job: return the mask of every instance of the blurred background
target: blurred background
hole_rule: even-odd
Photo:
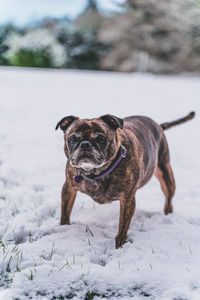
[[[158,74],[170,74],[188,72],[200,73],[200,0],[80,0],[45,0],[41,1],[37,0],[0,0],[0,65],[9,66],[69,69],[104,70],[109,71],[132,72],[150,72]]]

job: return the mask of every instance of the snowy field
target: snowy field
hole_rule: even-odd
[[[189,77],[157,77],[152,75],[80,72],[76,71],[40,71],[0,68],[0,300],[46,299],[62,299],[84,300],[117,299],[200,300],[200,295],[200,117],[200,79]],[[128,241],[122,248],[115,250],[115,237],[118,227],[119,203],[99,205],[83,194],[78,195],[71,217],[72,225],[59,226],[60,210],[60,191],[64,182],[65,158],[63,150],[63,135],[61,131],[55,131],[55,125],[62,117],[73,114],[84,118],[95,117],[108,113],[123,117],[130,115],[147,115],[159,123],[176,119],[184,116],[192,110],[197,111],[196,119],[166,131],[177,188],[174,200],[174,215],[163,216],[164,197],[155,178],[136,194],[137,208],[128,233]]]

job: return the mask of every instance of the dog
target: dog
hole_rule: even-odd
[[[70,224],[70,216],[77,192],[79,191],[88,195],[95,201],[102,204],[117,200],[120,200],[120,212],[118,233],[115,240],[115,245],[117,249],[125,243],[128,229],[136,207],[135,197],[136,191],[142,187],[155,175],[158,179],[165,197],[164,212],[166,215],[173,212],[172,199],[175,192],[175,182],[173,172],[171,167],[168,146],[164,132],[164,130],[192,119],[196,115],[193,111],[185,117],[169,123],[158,124],[150,118],[142,116],[132,116],[122,119],[109,114],[93,119],[80,119],[74,116],[67,116],[60,120],[56,126],[56,131],[59,127],[64,133],[64,151],[67,158],[66,173],[66,181],[63,186],[62,190],[61,213],[60,225]]]

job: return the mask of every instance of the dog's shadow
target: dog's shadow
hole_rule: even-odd
[[[142,209],[137,209],[135,214],[133,218],[134,221],[134,219],[139,220],[148,218],[149,219],[155,217],[164,215],[163,214],[163,212],[155,211],[146,211]]]

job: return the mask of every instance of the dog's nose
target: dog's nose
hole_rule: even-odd
[[[87,151],[85,150],[90,150],[91,149],[91,145],[89,141],[82,141],[80,145],[80,147],[81,149]]]

